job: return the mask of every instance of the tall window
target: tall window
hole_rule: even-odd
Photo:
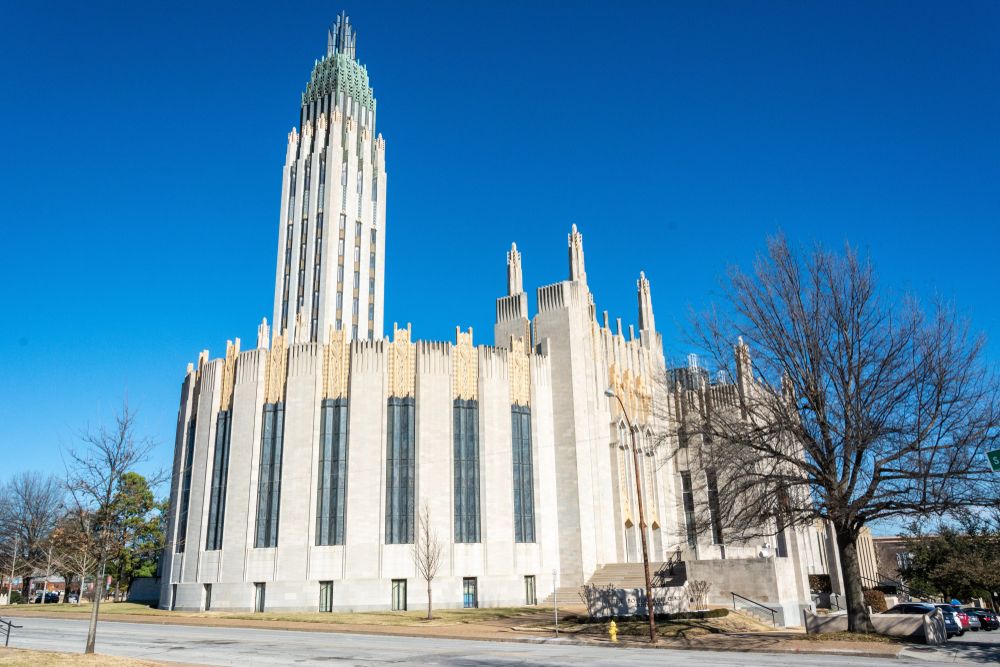
[[[522,543],[535,543],[533,501],[533,476],[531,434],[531,416],[530,407],[513,405],[511,409],[512,439],[515,542]]]
[[[255,548],[276,547],[278,535],[283,437],[283,403],[265,404],[263,418],[262,441],[259,476]]]
[[[536,605],[535,586],[535,576],[524,576],[525,598],[525,605]]]
[[[715,470],[709,470],[707,474],[708,497],[713,544],[723,544],[723,535],[718,493],[717,476]]]
[[[385,542],[389,544],[413,544],[415,473],[415,405],[413,397],[403,398],[390,397],[388,401],[387,436],[386,509]],[[403,585],[405,594],[405,579]]]
[[[688,545],[693,547],[697,545],[697,533],[695,519],[695,510],[692,483],[690,472],[681,472],[683,505],[685,517],[687,540]]]
[[[176,553],[184,552],[186,543],[186,535],[190,497],[190,492],[195,439],[195,427],[196,421],[193,417],[189,422],[184,460],[178,527],[176,543]]]
[[[208,531],[206,551],[222,549],[225,512],[231,432],[231,413],[227,411],[219,411],[217,421],[216,438],[213,462],[213,471],[208,524]]]
[[[455,543],[480,543],[479,469],[478,401],[456,399],[454,405],[454,427]]]
[[[317,511],[316,546],[344,544],[344,523],[347,453],[347,424],[348,408],[346,399],[327,400],[322,401]]]

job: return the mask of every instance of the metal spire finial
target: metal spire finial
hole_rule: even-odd
[[[345,54],[351,61],[355,60],[356,55],[356,33],[349,24],[350,17],[344,12],[337,16],[335,24],[328,31],[328,57],[338,53]]]

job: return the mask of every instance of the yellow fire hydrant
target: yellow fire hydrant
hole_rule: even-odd
[[[612,642],[617,642],[617,634],[618,632],[616,624],[614,620],[611,620],[609,628],[609,634]]]

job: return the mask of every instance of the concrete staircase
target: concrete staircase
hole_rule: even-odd
[[[586,582],[604,588],[610,585],[615,588],[634,589],[645,589],[645,571],[642,563],[616,563],[600,566]],[[652,587],[681,586],[686,580],[684,563],[675,563],[671,570],[671,563],[661,562],[649,562]],[[559,605],[584,605],[584,601],[580,596],[581,587],[558,587],[557,592]],[[541,606],[553,606],[555,597],[551,594],[537,603]]]

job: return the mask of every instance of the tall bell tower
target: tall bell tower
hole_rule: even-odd
[[[328,31],[326,55],[315,63],[301,100],[300,127],[289,132],[283,176],[278,239],[273,325],[275,335],[287,331],[290,342],[326,342],[330,329],[347,330],[349,339],[378,339],[383,337],[384,269],[386,176],[384,156],[385,142],[376,132],[376,102],[365,66],[356,59],[356,33],[343,12]]]

